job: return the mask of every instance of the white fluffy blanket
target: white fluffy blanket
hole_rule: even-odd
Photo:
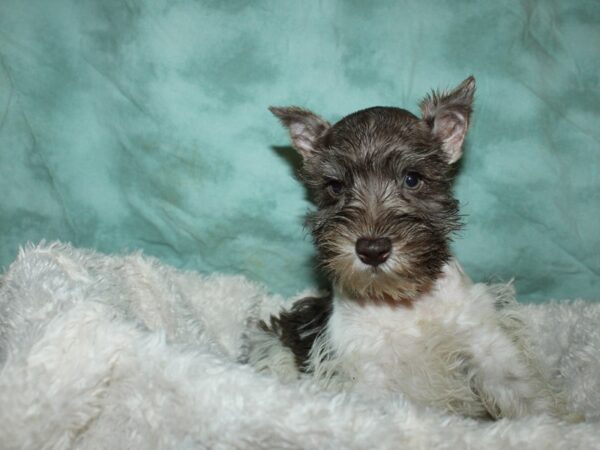
[[[587,449],[600,447],[600,305],[578,301],[525,306],[536,331],[538,351],[553,365],[564,382],[571,404],[586,415],[586,423],[566,424],[547,417],[533,417],[517,421],[481,422],[424,410],[396,397],[383,404],[370,404],[352,394],[334,395],[320,391],[308,379],[286,384],[238,363],[248,319],[264,316],[284,300],[268,296],[264,289],[240,277],[217,275],[207,277],[171,268],[143,255],[107,256],[53,243],[23,250],[0,280],[0,448],[140,448],[386,448]]]

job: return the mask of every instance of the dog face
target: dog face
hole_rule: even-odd
[[[289,131],[294,146],[303,157],[302,177],[317,203],[317,210],[309,214],[307,221],[318,249],[321,263],[339,289],[351,296],[364,299],[409,300],[427,292],[450,257],[449,245],[452,232],[459,228],[458,205],[452,194],[452,185],[456,170],[456,162],[461,156],[463,142],[468,128],[475,86],[475,79],[471,76],[450,93],[433,93],[421,101],[421,119],[401,108],[375,107],[352,113],[333,125],[311,112],[297,107],[270,108]]]

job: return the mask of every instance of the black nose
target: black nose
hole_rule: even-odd
[[[392,245],[390,239],[386,237],[381,238],[359,238],[356,243],[356,252],[363,263],[373,266],[381,264],[387,260],[390,254]]]

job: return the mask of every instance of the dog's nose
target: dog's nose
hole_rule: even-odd
[[[363,263],[373,266],[378,266],[387,260],[390,254],[392,245],[390,239],[386,237],[381,238],[359,238],[356,243],[356,252]]]

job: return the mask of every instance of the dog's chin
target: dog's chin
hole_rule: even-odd
[[[430,289],[434,281],[428,277],[419,276],[398,265],[393,265],[387,262],[379,266],[374,267],[363,263],[353,256],[347,255],[331,259],[326,265],[337,289],[347,296],[362,301],[380,301],[406,303],[418,298]]]

